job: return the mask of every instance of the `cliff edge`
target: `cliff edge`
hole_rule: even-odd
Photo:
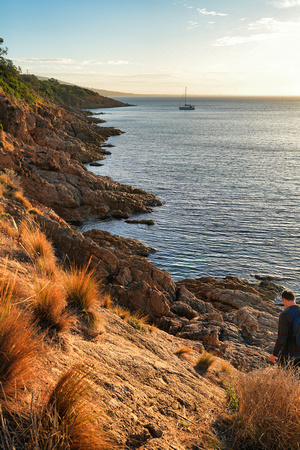
[[[94,446],[81,436],[80,448],[110,448],[178,450],[194,450],[206,448],[226,448],[227,436],[221,418],[228,405],[227,385],[224,381],[240,370],[247,371],[266,366],[276,336],[278,309],[275,302],[282,287],[266,281],[253,283],[230,276],[221,281],[211,277],[174,282],[170,274],[152,265],[147,258],[149,249],[136,241],[98,230],[91,230],[82,234],[72,227],[72,222],[79,222],[88,218],[128,217],[136,212],[147,212],[162,203],[154,195],[88,172],[83,163],[104,158],[105,154],[102,145],[109,136],[120,134],[119,130],[96,125],[82,110],[41,99],[29,103],[0,89],[0,99],[1,241],[0,261],[2,269],[2,297],[8,296],[8,280],[15,280],[9,291],[13,293],[10,309],[40,327],[37,333],[43,350],[36,361],[39,377],[30,375],[27,391],[20,390],[23,411],[17,417],[12,407],[13,389],[2,399],[8,424],[23,417],[31,392],[41,392],[42,387],[52,388],[64,371],[85,361],[89,369],[85,376],[92,387],[94,404],[105,412],[101,428],[110,434],[113,443]],[[74,300],[66,297],[66,280],[69,267],[82,268],[85,280],[91,271],[101,285],[101,291],[94,295],[93,306],[75,307]],[[41,260],[42,248],[34,252],[28,244],[31,226],[33,235],[45,234],[56,255]],[[33,300],[50,287],[59,291],[54,310],[49,313],[49,305],[54,293],[40,301],[38,311]],[[211,355],[213,364],[198,361],[204,355]],[[71,446],[50,448],[79,448],[74,440]],[[8,317],[2,304],[1,318]],[[146,314],[148,318],[147,324],[141,320]]]

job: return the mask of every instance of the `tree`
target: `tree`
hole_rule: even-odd
[[[0,57],[2,57],[2,55],[6,55],[8,50],[6,47],[2,48],[1,47],[2,47],[4,42],[3,38],[0,38],[0,53]]]
[[[3,57],[3,55],[6,55],[8,50],[7,48],[2,46],[4,42],[3,38],[0,38],[0,76],[9,76],[18,77],[20,70],[20,68],[18,68],[14,65],[12,61]]]

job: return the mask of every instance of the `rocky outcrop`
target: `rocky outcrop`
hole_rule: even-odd
[[[105,218],[110,217],[127,218],[136,212],[149,212],[153,206],[162,204],[154,195],[132,187],[113,182],[110,178],[97,176],[87,170],[82,163],[102,158],[107,151],[102,149],[101,145],[109,136],[122,133],[118,130],[101,127],[91,123],[85,114],[79,111],[64,109],[52,104],[38,104],[29,106],[7,97],[0,91],[0,121],[5,131],[1,132],[0,153],[0,169],[12,169],[20,176],[25,193],[29,199],[34,200],[51,208],[60,216],[67,221],[81,221],[90,217]]]
[[[116,302],[132,310],[137,310],[147,315],[162,329],[181,338],[202,344],[206,350],[228,359],[235,366],[249,368],[265,364],[273,347],[277,332],[277,319],[280,309],[275,303],[277,297],[282,288],[270,282],[252,282],[229,276],[222,280],[206,277],[195,280],[185,280],[175,283],[168,272],[156,268],[142,254],[148,250],[135,240],[122,238],[100,230],[91,230],[82,234],[70,228],[67,224],[63,225],[54,220],[39,216],[39,221],[61,253],[62,259],[67,255],[69,259],[77,264],[89,264],[102,282],[104,288],[109,291]]]
[[[223,280],[207,277],[191,280],[185,280],[175,283],[168,272],[155,268],[146,257],[153,250],[132,239],[126,239],[98,230],[91,230],[82,234],[70,227],[66,221],[81,221],[89,217],[105,218],[110,217],[127,218],[135,212],[149,212],[153,206],[161,204],[155,196],[130,186],[121,185],[106,177],[97,176],[89,172],[82,163],[101,157],[101,145],[110,134],[121,133],[117,130],[100,127],[90,122],[84,113],[69,110],[53,105],[38,104],[30,107],[8,98],[0,93],[0,122],[4,126],[0,133],[0,168],[13,169],[20,177],[27,197],[39,208],[42,214],[37,214],[36,219],[51,239],[59,256],[79,265],[89,264],[103,285],[104,289],[110,292],[115,301],[132,310],[138,310],[147,315],[161,328],[181,338],[200,343],[203,347],[228,359],[237,367],[242,364],[252,367],[266,361],[276,336],[279,309],[274,302],[283,288],[265,280],[253,283],[228,276]],[[22,216],[22,212],[8,202],[7,210],[10,214]]]

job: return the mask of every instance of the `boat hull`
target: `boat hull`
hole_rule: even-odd
[[[183,106],[179,106],[179,110],[195,110],[195,106],[191,105],[187,105]]]

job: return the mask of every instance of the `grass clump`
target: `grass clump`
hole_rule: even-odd
[[[2,267],[0,264],[0,303],[1,307],[10,308],[11,304],[12,304],[18,301],[22,295],[23,291],[18,279],[18,272],[12,273],[7,269],[7,259],[5,263]]]
[[[134,314],[130,314],[126,319],[127,323],[128,323],[133,327],[142,333],[145,334],[147,333],[148,329],[147,322],[148,324],[148,316],[146,316],[139,312],[135,312]]]
[[[23,207],[27,209],[31,208],[31,204],[25,197],[19,180],[15,172],[9,169],[6,169],[2,172],[0,172],[0,194],[9,199],[20,203]]]
[[[130,315],[131,314],[129,310],[126,309],[119,305],[115,305],[111,310],[112,312],[120,317],[124,320],[127,320]]]
[[[191,348],[187,346],[184,346],[179,348],[175,351],[175,355],[182,357],[184,357],[185,359],[186,356],[191,354],[192,350]]]
[[[19,233],[18,229],[14,220],[10,220],[8,216],[5,215],[5,213],[1,213],[4,215],[1,217],[0,224],[0,231],[8,237],[13,240],[15,240],[18,238],[19,234]]]
[[[149,327],[148,324],[148,316],[144,315],[139,311],[132,313],[127,309],[117,304],[115,306],[110,296],[107,295],[102,298],[102,303],[101,301],[102,306],[108,309],[112,312],[117,315],[124,320],[130,325],[145,335],[149,330],[151,328],[151,332],[155,332],[155,326]]]
[[[54,448],[96,450],[113,450],[113,446],[106,437],[99,423],[99,418],[101,421],[101,414],[92,411],[90,400],[91,386],[87,378],[89,372],[83,364],[79,364],[70,369],[67,373],[62,376],[51,393],[46,404],[43,408],[40,421],[41,425],[40,440],[43,445],[38,448]],[[51,446],[45,447],[45,442],[49,441],[49,436],[57,441],[59,445],[54,446],[52,441]]]
[[[207,370],[217,359],[215,356],[208,352],[204,350],[197,361],[196,364],[197,367]]]
[[[35,266],[38,271],[44,274],[50,275],[54,274],[57,268],[55,253],[51,243],[47,238],[45,234],[41,231],[37,224],[33,222],[23,221],[20,225],[19,229],[20,233],[20,239],[24,249]]]
[[[101,322],[100,317],[96,309],[97,304],[100,303],[99,283],[94,277],[93,271],[88,271],[88,266],[80,270],[74,267],[68,272],[66,272],[64,283],[64,287],[66,294],[66,300],[69,308],[73,309],[82,321],[90,328],[96,328],[99,323]]]
[[[246,374],[242,372],[236,380],[234,388],[234,404],[237,410],[231,417],[231,444],[233,449],[276,449],[280,450],[289,449],[299,449],[300,435],[300,385],[299,374],[295,372],[292,368],[285,368],[277,367],[260,370]]]
[[[36,331],[27,315],[16,307],[11,305],[1,297],[1,305],[6,304],[0,307],[0,380],[1,384],[0,393],[0,399],[5,400],[13,398],[15,392],[22,388],[33,376],[33,370],[35,366],[36,359],[41,350],[40,340],[36,336]]]
[[[9,415],[3,413],[0,406],[0,445],[2,450],[21,450],[25,449],[30,450],[110,450],[116,448],[104,431],[104,415],[102,410],[93,412],[91,402],[91,386],[87,378],[89,371],[80,363],[62,375],[50,393],[38,396],[32,396],[31,400],[25,408],[19,405],[16,411]]]
[[[60,333],[64,333],[76,328],[76,318],[72,312],[66,308],[66,297],[61,285],[57,282],[51,282],[50,280],[36,279],[33,285],[33,294],[29,301],[29,306],[35,321],[39,324],[42,329],[46,329],[50,333],[55,332]]]

